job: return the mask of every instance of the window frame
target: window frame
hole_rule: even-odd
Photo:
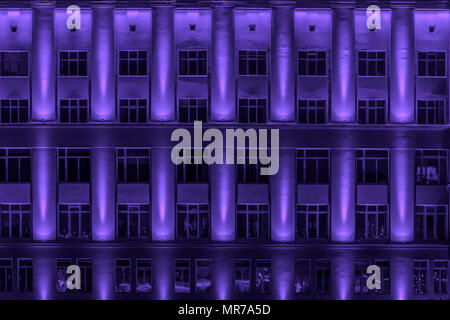
[[[378,203],[374,204],[363,203],[365,204],[356,203],[355,208],[355,230],[356,240],[359,242],[388,242],[390,239],[390,217],[389,204],[382,204]],[[371,239],[368,235],[368,227],[369,215],[375,215],[375,219],[376,237]],[[385,223],[385,238],[380,238],[379,222],[379,215],[386,214]],[[359,235],[358,231],[359,227],[358,222],[358,216],[363,214],[365,223],[364,230],[364,237],[360,238],[357,236]],[[376,207],[376,211],[369,211],[369,207]],[[386,207],[386,211],[382,211],[379,207]],[[364,210],[359,210],[358,207],[364,207]]]
[[[385,50],[372,50],[362,49],[360,50],[356,50],[356,67],[357,65],[356,71],[357,77],[361,78],[374,77],[380,78],[384,78],[388,77],[388,72],[389,68],[388,63],[388,52]],[[375,61],[375,69],[377,70],[375,75],[370,75],[369,72],[370,69],[369,64],[371,61]],[[384,62],[383,74],[378,74],[378,63]],[[360,65],[360,59],[363,59],[365,66],[364,74],[361,74]],[[378,59],[378,53],[384,53],[384,60]],[[369,53],[376,53],[377,57],[375,58],[369,58]],[[366,54],[366,58],[359,58],[361,52]]]
[[[0,101],[0,115],[1,121],[0,123],[3,125],[16,125],[25,124],[30,122],[30,110],[31,112],[30,99],[28,98],[1,98]],[[26,121],[20,121],[20,113],[21,109],[25,109],[27,110],[27,114]],[[4,107],[5,108],[9,108],[9,121],[4,121],[3,112]],[[13,111],[18,114],[17,115],[17,120],[19,121],[12,121],[13,115],[12,117]],[[9,106],[3,106],[3,101],[9,101]],[[22,101],[26,101],[26,108],[20,105]],[[12,106],[12,101],[16,101],[17,102],[17,106]]]
[[[428,185],[443,186],[447,185],[448,173],[448,149],[415,149],[415,166],[414,164],[415,171],[415,185],[427,186]],[[417,173],[418,165],[417,167],[419,161],[421,165],[420,168],[426,168],[423,161],[427,159],[434,159],[438,164],[438,175],[439,179],[438,183],[428,183],[427,177],[423,178],[424,174],[421,174],[422,178],[419,177]],[[441,177],[442,173],[441,166],[441,161],[444,160],[445,164],[445,176]],[[425,152],[435,152],[437,155],[432,156],[428,155],[424,155]],[[444,151],[445,156],[440,155]],[[418,159],[418,155],[421,157]]]
[[[271,242],[271,209],[269,203],[244,203],[236,202],[236,224],[235,228],[236,236],[236,241],[241,242]],[[258,225],[257,232],[257,236],[254,238],[249,237],[249,206],[256,206],[257,223]],[[246,235],[244,239],[239,236],[239,223],[238,215],[245,215],[246,219],[246,223],[245,227]],[[267,214],[267,237],[262,237],[261,232],[261,227],[260,223],[261,219],[261,215],[264,215]],[[246,206],[245,212],[241,212],[238,208],[240,206]],[[267,213],[266,213],[260,211],[265,211],[259,208],[267,205]]]
[[[134,240],[141,241],[152,241],[152,230],[151,225],[152,221],[151,214],[151,205],[148,203],[125,203],[117,201],[116,206],[116,236],[117,240],[122,241]],[[137,228],[138,236],[136,237],[130,237],[130,215],[137,214],[138,216],[138,224]],[[120,225],[119,224],[119,215],[122,213],[126,214],[127,220],[126,228],[127,236],[121,238],[119,229]],[[144,215],[147,214],[148,224],[148,236],[142,235],[141,228],[142,219],[145,218],[141,216]],[[127,206],[126,212],[118,208],[121,206]],[[137,211],[130,211],[130,207],[138,207]],[[142,206],[148,206],[148,211],[142,210],[141,209]]]
[[[31,184],[32,176],[33,175],[32,168],[32,148],[0,148],[0,153],[4,151],[4,155],[0,155],[0,161],[4,159],[5,165],[5,171],[4,173],[5,177],[5,181],[0,181],[0,184],[12,183],[19,184]],[[18,181],[10,181],[9,164],[9,159],[18,159],[18,170],[17,174],[18,176]],[[22,165],[22,159],[29,159],[29,179],[22,179],[21,174],[23,172]],[[28,152],[28,155],[10,155],[10,150],[15,150],[15,151],[24,153]],[[4,169],[0,167],[0,170]]]
[[[57,59],[54,60],[56,60],[58,73],[57,74],[57,78],[90,78],[90,53],[88,49],[80,50],[72,49],[68,49],[70,50],[58,50],[57,53]],[[75,52],[78,54],[82,52],[86,52],[86,75],[61,75],[61,54],[62,52],[66,52],[69,54],[73,52]],[[77,59],[74,61],[77,61],[77,69],[79,69],[79,65],[78,65],[80,60],[77,54]],[[70,65],[70,62],[75,60],[71,60],[71,58],[68,58],[67,61]]]
[[[190,295],[192,292],[192,272],[191,267],[192,263],[190,258],[175,258],[173,262],[173,270],[174,274],[173,281],[173,293],[177,295]],[[187,285],[188,290],[187,292],[183,292],[177,291],[177,262],[182,263],[188,263],[188,267],[186,269],[186,266],[182,267],[178,267],[178,268],[182,268],[183,275],[181,283],[185,283],[184,278],[184,273],[187,269],[188,273],[188,287]],[[186,287],[181,287],[184,288]]]
[[[416,99],[416,110],[417,116],[416,123],[420,125],[446,125],[447,123],[447,103],[445,98],[443,99]],[[434,116],[435,120],[439,120],[439,117],[436,115],[440,112],[442,112],[442,123],[438,121],[436,121],[430,122],[428,118],[428,109],[432,109],[434,113]],[[419,119],[419,109],[424,109],[425,115],[425,122],[420,122]],[[425,105],[426,106],[423,108],[419,106],[419,105],[422,101]],[[437,105],[442,102],[442,110],[438,110],[441,108]],[[428,104],[433,102],[433,106],[431,108]]]
[[[428,51],[416,50],[415,53],[416,72],[415,74],[417,78],[446,78],[447,76],[447,69],[448,65],[447,60],[448,59],[447,55],[447,51]],[[429,59],[428,55],[433,54],[438,54],[440,53],[444,53],[444,61],[443,59],[445,66],[444,71],[444,75],[437,75],[433,76],[427,75],[427,74],[429,70],[427,65],[429,62],[428,58]],[[420,60],[419,55],[422,53],[427,55],[427,56],[424,61],[425,61],[426,68],[425,75],[420,75],[419,64],[420,64]],[[437,63],[440,61],[436,56],[436,58],[435,62]],[[438,66],[436,64],[436,70],[439,70]]]
[[[58,122],[63,124],[66,125],[76,124],[76,125],[90,122],[90,102],[88,98],[62,98],[58,99]],[[80,107],[80,102],[85,100],[86,102],[86,121],[80,121],[81,116],[80,115],[80,110],[84,108],[85,107]],[[62,108],[68,109],[69,117],[68,115],[69,120],[68,122],[64,122],[61,120]],[[77,117],[78,121],[75,122],[71,121],[71,111],[72,109],[76,109],[77,113]],[[61,103],[63,100],[68,102],[69,105],[67,106],[62,107]],[[76,101],[77,103],[76,107],[74,108],[70,105],[72,101]]]
[[[297,185],[329,185],[331,180],[330,174],[331,172],[331,149],[327,148],[296,148],[296,159],[295,157],[296,162],[295,166],[296,168],[295,175],[296,173],[295,180]],[[323,160],[326,159],[328,164],[327,167],[328,172],[327,173],[328,178],[326,183],[318,181],[320,176],[319,171],[319,160]],[[307,171],[308,171],[306,166],[307,160],[311,160],[311,159],[315,161],[315,176],[316,174],[315,182],[307,182]],[[328,155],[327,157],[309,156],[307,155],[308,151],[327,151]],[[299,181],[299,167],[298,163],[300,159],[303,159],[302,181]],[[303,151],[303,156],[298,155]]]
[[[433,242],[446,242],[448,238],[448,205],[442,204],[420,204],[416,203],[414,211],[414,242],[426,242],[428,243]],[[445,225],[444,228],[444,239],[438,239],[438,226],[439,222],[438,216],[444,216]],[[418,234],[416,234],[416,230],[419,226],[416,226],[416,217],[422,216],[422,233],[423,239],[418,239]],[[428,234],[427,229],[428,225],[427,218],[428,216],[432,216],[433,224],[433,239],[428,239]],[[445,213],[439,212],[438,208],[445,208]],[[423,207],[423,211],[421,213],[417,212],[419,207]],[[433,208],[433,212],[428,212],[427,208]]]
[[[151,184],[151,148],[116,148],[116,170],[117,184]],[[127,172],[127,167],[132,165],[127,162],[128,159],[133,160],[131,159],[137,160],[136,169],[136,174],[137,181],[128,181]],[[147,174],[148,180],[146,179],[140,182],[140,176],[141,170],[145,170],[145,161],[142,165],[141,163],[144,159],[148,159],[148,170]],[[121,159],[123,162],[123,172],[124,180],[122,181],[120,180],[119,167],[119,163]],[[147,156],[143,155],[127,155],[127,152],[131,151],[133,152],[138,151],[147,152]],[[118,154],[123,151],[123,156]],[[144,167],[144,169],[141,168]]]
[[[176,102],[177,104],[177,118],[179,123],[185,123],[187,124],[194,123],[194,121],[200,121],[203,123],[207,123],[209,118],[208,98],[207,97],[205,98],[178,98]],[[181,108],[183,109],[187,109],[188,119],[188,121],[181,121]],[[199,117],[200,110],[201,108],[205,108],[205,114],[206,118],[203,122],[203,120],[199,120],[200,116]],[[195,110],[196,115],[196,119],[192,120],[190,116],[190,112],[192,109]],[[187,102],[187,106],[180,106],[180,101],[185,101]],[[204,100],[206,102],[204,107],[199,105],[199,102]],[[191,101],[195,101],[195,105],[191,105]]]
[[[330,204],[312,203],[296,203],[295,210],[295,236],[296,242],[326,241],[329,241],[330,237]],[[320,238],[320,215],[324,215],[324,211],[320,211],[320,207],[325,206],[327,207],[326,218],[326,238]],[[298,236],[300,232],[298,229],[299,224],[298,220],[300,215],[306,215],[306,228],[307,236],[304,238]],[[315,216],[316,224],[316,228],[315,226],[317,237],[309,237],[309,216]],[[316,207],[318,211],[309,211],[309,207]],[[306,211],[300,210],[301,206],[306,206]]]
[[[263,50],[255,49],[239,49],[235,48],[236,52],[235,56],[237,60],[235,64],[236,72],[235,74],[239,77],[246,76],[270,76],[270,59],[269,50],[267,49],[261,49]],[[254,60],[256,61],[256,74],[249,74],[249,68],[248,61],[249,61],[248,57],[250,52],[255,52],[256,55]],[[259,74],[258,62],[259,60],[257,59],[260,52],[264,52],[265,58],[265,73],[263,74]],[[246,74],[241,74],[240,72],[241,52],[245,52],[246,54],[245,60],[246,62]]]
[[[120,78],[135,77],[142,78],[149,77],[150,71],[150,66],[149,55],[150,57],[148,50],[144,50],[136,49],[132,50],[128,49],[117,49],[117,76]],[[139,66],[141,61],[145,61],[145,66],[146,66],[145,70],[146,72],[144,75],[138,74],[134,75],[129,74],[130,68],[130,61],[136,61],[137,65],[137,70],[139,74],[139,71]],[[123,60],[128,61],[127,62],[127,66],[128,74],[121,74],[121,68],[120,70],[121,62]],[[146,56],[144,60],[139,58],[139,53],[144,51]],[[137,57],[136,59],[132,58],[130,58],[130,52],[135,52],[137,53]],[[127,52],[127,58],[123,59],[120,56],[121,52]]]
[[[34,290],[34,267],[33,258],[17,258],[17,291],[22,294],[32,294]],[[21,282],[21,270],[25,270],[25,277],[24,284],[25,290],[23,291],[22,292],[20,284]],[[31,288],[28,287],[28,271],[29,273],[31,269]],[[23,262],[26,261],[31,262],[31,266],[27,266],[21,265],[21,262]]]
[[[151,258],[136,258],[135,261],[135,290],[136,294],[152,294],[153,292],[153,259]],[[150,281],[149,279],[150,284],[150,288],[148,292],[140,291],[138,290],[139,278],[139,271],[145,272],[143,273],[146,274],[150,269]],[[139,266],[139,262],[145,262],[150,264],[150,266]],[[147,279],[147,276],[144,277]]]
[[[8,232],[9,236],[4,238],[0,228],[0,239],[17,240],[32,240],[33,238],[32,230],[33,228],[32,207],[32,203],[0,203],[0,217],[3,217],[4,211],[2,207],[4,206],[8,206],[8,222],[9,230]],[[20,237],[12,237],[13,232],[12,231],[13,227],[12,220],[13,220],[12,215],[15,214],[19,214],[19,231]],[[26,237],[23,235],[25,226],[23,221],[25,214],[28,214],[29,226],[29,237]],[[19,206],[19,213],[13,213],[12,206]],[[28,212],[23,212],[27,209],[23,209],[23,207],[28,206]]]
[[[147,124],[149,121],[149,100],[146,96],[145,98],[141,97],[137,98],[129,97],[117,97],[117,118],[119,124],[131,124],[135,125],[142,124]],[[128,121],[121,121],[121,110],[126,108],[127,112],[127,117]],[[131,116],[130,115],[130,110],[136,110],[136,122],[130,121]],[[145,121],[143,122],[139,121],[139,111],[145,110]],[[145,100],[145,107],[139,106],[139,102]],[[121,106],[121,101],[127,101],[127,106]],[[131,106],[129,101],[136,101],[136,106]],[[123,76],[126,77],[128,76]]]
[[[92,152],[90,148],[57,148],[57,184],[70,184],[72,183],[77,184],[90,184],[92,181]],[[73,182],[74,181],[68,181],[69,174],[68,165],[68,160],[71,158],[77,158],[77,181]],[[81,181],[81,175],[80,160],[81,158],[85,159],[89,159],[89,181]],[[68,151],[79,150],[86,152],[89,152],[89,156],[68,156]],[[64,170],[65,172],[64,181],[61,181],[60,172],[60,160],[64,158]],[[60,156],[60,151],[64,151],[64,155]]]
[[[387,124],[388,112],[388,108],[386,99],[357,99],[357,119],[358,125],[383,125]],[[384,110],[384,116],[381,123],[378,120],[378,110]],[[375,118],[375,122],[373,123],[370,122],[370,113],[374,109]],[[361,123],[359,117],[361,112],[364,112],[366,121]],[[384,107],[378,107],[378,102],[384,102]],[[375,106],[371,107],[370,105],[371,101],[375,103]],[[360,107],[360,103],[365,105],[361,106]]]
[[[57,203],[57,239],[60,241],[90,241],[92,238],[92,226],[93,222],[92,213],[92,207],[90,203]],[[64,238],[61,233],[60,227],[61,221],[61,206],[67,206],[67,238]],[[89,237],[85,238],[82,237],[83,227],[82,223],[84,215],[88,215],[88,221],[90,222],[89,227],[90,230]],[[72,237],[72,218],[74,214],[78,214],[78,237]],[[89,206],[89,211],[83,210],[82,207],[85,206]],[[71,209],[77,208],[78,206],[78,211],[72,213]]]
[[[267,97],[251,97],[253,98],[238,97],[237,102],[237,123],[249,125],[252,124],[266,124],[270,122],[268,118],[270,114],[269,102]],[[245,107],[248,121],[247,122],[243,121],[241,122],[240,118],[241,108],[244,109]],[[255,109],[256,119],[254,122],[250,120],[251,110]],[[264,108],[264,112],[263,116],[265,121],[261,122],[258,121],[260,114],[258,111],[260,111]],[[241,101],[246,101],[247,105],[241,105]],[[259,106],[257,103],[264,102],[264,106]],[[251,101],[257,104],[256,105],[250,105]]]
[[[300,77],[318,77],[322,78],[327,77],[329,76],[329,72],[328,67],[329,67],[328,58],[329,55],[328,50],[321,48],[313,49],[309,49],[309,48],[305,50],[297,50],[297,55],[296,59],[297,65],[296,75]],[[312,54],[317,55],[313,61],[315,64],[314,69],[315,67],[316,72],[314,74],[310,74],[309,71],[309,65],[310,61],[308,55]],[[325,64],[325,74],[318,74],[318,63],[323,60],[324,60]],[[306,66],[306,74],[301,74],[300,71],[300,60],[304,60],[305,60]],[[325,53],[325,57],[324,59],[320,59],[319,60],[318,55],[321,51]],[[304,52],[306,53],[306,57],[305,59],[301,59],[300,56],[300,52]]]
[[[355,163],[356,167],[355,174],[356,172],[356,185],[389,185],[390,173],[390,149],[376,148],[359,148],[355,149],[356,153],[356,159]],[[375,160],[376,169],[375,174],[376,182],[367,182],[367,176],[366,178],[367,173],[366,169],[367,165],[366,160]],[[387,165],[386,178],[384,183],[381,183],[378,178],[379,172],[378,170],[379,166],[379,161],[382,161],[385,160]],[[379,152],[383,151],[387,153],[386,159],[380,156],[367,156],[366,153],[373,151]],[[358,161],[362,162],[361,168],[362,170],[361,176],[363,177],[361,182],[358,181],[359,177],[358,166]],[[362,156],[358,156],[358,152],[362,152]]]
[[[175,236],[177,241],[187,242],[191,241],[195,241],[204,242],[211,240],[211,207],[209,203],[191,203],[181,202],[176,204],[175,221]],[[197,237],[191,237],[189,232],[186,232],[186,238],[181,237],[178,233],[178,229],[179,225],[178,217],[184,213],[189,222],[190,215],[197,215],[197,230],[196,228]],[[199,209],[203,206],[207,206],[208,208],[207,212],[208,222],[208,234],[206,238],[200,238],[200,216],[204,215],[205,211]],[[196,207],[196,212],[190,212],[190,207]],[[183,206],[187,207],[186,208],[186,212],[179,208]]]
[[[210,60],[209,62],[210,57],[209,50],[206,48],[199,47],[201,48],[193,48],[179,49],[176,51],[177,63],[177,76],[180,77],[191,77],[208,78],[210,73]],[[199,69],[199,63],[200,61],[198,57],[198,53],[200,52],[205,52],[206,56],[205,61],[205,74],[181,74],[181,52],[187,52],[188,54],[191,52],[195,52],[197,53],[197,57],[195,58],[191,58],[187,57],[185,62],[189,65],[190,59],[195,59],[196,63],[196,71],[200,70]],[[188,68],[189,72],[190,70],[188,66]]]
[[[297,125],[323,125],[328,123],[328,99],[303,99],[299,98],[297,101]],[[301,107],[300,103],[305,102],[306,122],[301,122],[300,115],[302,107]],[[318,107],[319,102],[323,101],[324,103],[323,112],[324,116],[323,122],[320,122],[319,119],[318,112],[322,109]],[[311,122],[310,117],[310,112],[314,112],[314,120],[316,121]],[[314,106],[309,105],[314,101]]]
[[[0,50],[0,78],[5,79],[18,78],[22,78],[22,79],[31,77],[31,65],[30,61],[31,51],[29,50]],[[18,75],[8,76],[2,75],[1,68],[2,61],[1,56],[2,58],[2,53],[26,53],[27,55],[27,75]]]

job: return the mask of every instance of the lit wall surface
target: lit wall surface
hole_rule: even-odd
[[[448,157],[449,141],[449,10],[421,1],[404,5],[380,1],[380,11],[366,11],[369,4],[350,2],[260,1],[256,5],[247,1],[211,1],[167,2],[117,1],[113,4],[78,0],[76,8],[67,9],[66,1],[29,1],[18,7],[11,1],[0,2],[0,276],[0,299],[242,299],[449,299],[449,235]],[[257,129],[279,130],[278,173],[263,177],[254,165],[223,164],[178,166],[172,162],[172,131],[181,127],[191,132],[194,145],[193,120],[202,120],[203,129]],[[64,269],[72,263],[83,268],[82,289],[75,293],[66,288]],[[367,289],[368,265],[381,267],[381,289]]]

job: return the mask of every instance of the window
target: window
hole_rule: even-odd
[[[84,259],[60,258],[56,259],[57,269],[57,278],[56,291],[60,293],[70,292],[87,293],[92,293],[92,259]],[[67,268],[72,265],[76,265],[80,268],[81,278],[81,289],[69,289],[67,285],[67,281],[71,274],[72,273],[67,273]]]
[[[427,294],[428,290],[427,291],[428,281],[427,282],[428,274],[428,261],[426,260],[414,260],[413,269],[413,294],[416,295],[422,295]]]
[[[28,122],[29,115],[29,103],[27,99],[1,99],[0,103],[1,105],[1,123],[24,123]]]
[[[297,154],[296,158],[297,166],[297,183],[302,184],[329,184],[329,151],[327,150],[313,149],[309,150],[303,149],[297,149]]]
[[[88,99],[60,99],[60,123],[86,123],[88,120]]]
[[[239,123],[266,123],[266,111],[267,99],[239,99]]]
[[[358,124],[386,124],[386,100],[358,100]]]
[[[248,259],[239,259],[235,261],[234,269],[235,277],[234,282],[235,290],[236,294],[249,294],[251,291],[251,261]]]
[[[117,259],[115,262],[115,276],[116,274],[115,289],[116,293],[130,293],[131,291],[131,260],[129,259]]]
[[[13,76],[28,76],[28,52],[0,52],[0,76],[4,77]]]
[[[147,51],[119,51],[119,76],[143,76],[147,75]]]
[[[147,99],[119,99],[119,117],[121,123],[147,123]]]
[[[296,232],[297,236],[297,240],[314,239],[328,239],[328,205],[297,205],[296,208],[297,225]]]
[[[90,149],[59,149],[58,152],[59,180],[60,183],[86,183],[90,182],[90,173],[91,169],[90,158]]]
[[[327,74],[326,65],[327,65],[326,60],[326,51],[298,51],[298,75],[315,76],[324,76]]]
[[[192,50],[188,51],[179,51],[179,75],[188,76],[207,75],[207,50]]]
[[[357,205],[356,208],[357,239],[374,240],[383,240],[388,239],[388,205]]]
[[[386,71],[386,63],[385,52],[381,51],[358,51],[358,61],[359,71],[358,76],[385,76]]]
[[[87,76],[88,70],[88,56],[87,51],[60,51],[59,56],[59,76]]]
[[[91,237],[91,209],[89,204],[59,204],[58,208],[59,212],[58,217],[58,239],[66,239],[89,240]]]
[[[427,185],[431,184],[446,185],[447,183],[447,150],[416,150],[416,184],[421,185]]]
[[[151,293],[152,291],[152,260],[150,259],[136,259],[136,292],[139,293]]]
[[[211,260],[207,259],[196,259],[196,293],[204,294],[208,294],[211,293]]]
[[[321,124],[325,123],[326,111],[326,100],[298,100],[298,123],[305,124]]]
[[[175,284],[174,289],[175,293],[190,293],[190,260],[188,259],[176,259],[175,262]]]
[[[418,76],[429,77],[442,77],[446,76],[446,52],[418,52]]]
[[[0,182],[23,183],[29,183],[31,180],[31,151],[28,149],[0,149]]]
[[[238,159],[237,164],[237,179],[238,183],[243,184],[265,184],[269,182],[269,175],[261,175],[260,173],[263,166],[259,161],[257,156],[258,150],[252,149],[254,150],[246,149],[244,151],[245,157],[243,158],[239,152],[236,159]],[[250,155],[251,151],[254,151],[254,154]],[[241,164],[238,162],[242,161],[245,163]]]
[[[257,294],[266,295],[270,295],[271,293],[271,261],[269,260],[256,260],[255,277],[256,292]]]
[[[266,51],[251,51],[239,50],[239,75],[266,75],[267,71],[266,62]]]
[[[177,233],[177,239],[184,240],[209,240],[209,204],[177,204],[177,213],[176,217]]]
[[[361,150],[357,150],[356,158],[357,166],[357,184],[388,184],[388,150],[363,150],[359,149]]]
[[[434,294],[447,294],[448,292],[448,262],[446,261],[434,261],[433,270],[433,280]]]
[[[3,293],[12,292],[12,260],[10,259],[0,259],[0,293]]]
[[[238,239],[252,239],[269,240],[269,206],[266,204],[237,204],[237,235]]]
[[[437,241],[446,241],[447,219],[447,206],[443,205],[416,205],[414,220],[415,240],[420,241],[420,240]]]
[[[0,204],[0,239],[31,239],[31,204]]]
[[[445,100],[418,100],[417,104],[418,106],[418,113],[417,120],[419,124],[445,124]]]
[[[117,149],[117,157],[118,179],[118,183],[148,183],[150,179],[150,149]]]
[[[390,265],[389,261],[383,260],[370,261],[368,260],[356,260],[355,263],[355,294],[369,294],[373,293],[383,295],[390,295]],[[370,290],[367,286],[367,281],[370,275],[366,272],[369,265],[376,265],[380,267],[380,271],[381,289],[374,289]]]
[[[331,280],[330,281],[331,273],[331,264],[330,260],[317,260],[315,266],[315,271],[316,293],[319,294],[330,294],[331,292],[330,284]]]
[[[311,265],[310,260],[303,259],[301,260],[296,260],[295,263],[295,281],[294,285],[295,289],[295,293],[300,294],[308,294],[310,293],[311,285]]]
[[[140,239],[151,240],[151,227],[150,229],[151,221],[150,206],[147,204],[118,204],[118,239]]]
[[[203,150],[199,151],[200,154],[197,158],[196,151],[197,149],[192,148],[191,151],[190,164],[187,164],[183,162],[177,165],[177,183],[209,183],[209,165],[203,162]],[[184,149],[180,149],[177,153],[178,157],[182,158],[183,156]]]
[[[20,258],[19,260],[18,258],[18,291],[21,293],[29,293],[33,292],[33,260],[31,259],[24,259]]]
[[[198,121],[207,122],[207,99],[192,98],[190,99],[179,99],[178,102],[179,118],[179,122],[184,123],[193,123],[194,121]]]

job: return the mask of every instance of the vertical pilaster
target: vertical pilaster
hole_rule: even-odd
[[[33,210],[33,239],[37,241],[48,241],[56,239],[56,206],[57,184],[57,175],[56,148],[34,148],[32,151],[32,188]]]
[[[92,233],[92,237],[94,241],[111,241],[115,239],[115,192],[116,188],[115,181],[115,153],[113,148],[92,148]]]
[[[356,113],[355,108],[355,78],[356,74],[355,57],[355,42],[354,19],[354,13],[352,8],[344,8],[341,7],[333,9],[332,44],[332,61],[331,106],[331,122],[354,122]]]
[[[109,249],[101,248],[94,257],[93,262],[93,270],[95,270],[93,273],[93,295],[94,299],[99,300],[109,300],[113,298],[113,294],[115,291],[115,261],[113,256],[113,252]]]
[[[211,168],[211,237],[213,241],[235,241],[235,211],[236,207],[235,176],[235,165],[219,164],[213,164]]]
[[[391,290],[392,298],[398,300],[407,300],[411,299],[412,293],[412,277],[413,261],[405,255],[398,255],[398,254],[392,258],[390,264],[391,272],[392,286]]]
[[[392,148],[390,152],[391,163],[390,168],[390,193],[391,235],[391,241],[396,242],[405,242],[414,240],[414,219],[415,205],[414,175],[415,173],[414,168],[415,154],[413,149],[399,148]]]
[[[271,232],[273,241],[295,241],[295,154],[295,149],[279,149],[279,169],[278,173],[270,177],[271,211]]]
[[[234,292],[233,281],[234,277],[233,270],[233,261],[231,256],[225,253],[227,250],[218,250],[216,255],[213,260],[212,266],[213,288],[216,300],[229,300],[233,298]]]
[[[354,292],[354,265],[353,261],[351,257],[349,257],[349,252],[339,252],[337,257],[332,260],[331,267],[332,271],[331,278],[333,283],[331,288],[334,299],[343,300],[348,300],[352,299]]]
[[[332,241],[343,242],[351,242],[355,240],[355,201],[356,165],[355,150],[351,149],[333,149],[331,152],[331,235]]]
[[[235,117],[235,84],[234,51],[234,29],[233,8],[229,7],[214,7],[212,11],[212,49],[211,88],[211,121],[233,121]]]
[[[414,122],[415,108],[414,89],[415,79],[414,42],[414,22],[413,9],[409,8],[392,8],[391,29],[391,65],[390,88],[390,123],[410,123]]]
[[[271,75],[270,79],[271,97],[271,121],[294,121],[295,117],[295,81],[294,38],[293,34],[294,30],[293,9],[290,7],[274,7],[272,10],[272,26],[271,65]]]
[[[152,37],[153,41],[152,50],[152,68],[151,95],[152,99],[151,104],[151,119],[154,121],[173,121],[176,119],[175,106],[175,79],[174,56],[174,28],[173,7],[156,7],[151,11],[153,12],[152,23]]]
[[[55,74],[54,51],[54,8],[49,6],[37,6],[33,8],[32,19],[32,66],[31,70],[32,96],[32,121],[56,121],[55,98]]]
[[[153,148],[151,152],[152,200],[152,228],[153,240],[160,241],[167,241],[174,240],[175,236],[174,232],[175,228],[175,196],[176,190],[175,177],[175,166],[172,162],[171,157],[171,148]]]
[[[93,9],[92,48],[92,61],[90,65],[92,69],[91,78],[91,90],[92,106],[91,117],[92,121],[114,121],[115,117],[115,85],[114,62],[114,10],[112,6],[106,5],[95,5]]]
[[[48,254],[47,249],[42,248],[33,259],[33,269],[34,279],[33,283],[34,287],[33,292],[35,299],[40,300],[50,300],[55,299],[54,292],[55,294],[56,278],[56,265],[55,260],[52,256]]]

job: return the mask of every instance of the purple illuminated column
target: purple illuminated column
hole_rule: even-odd
[[[115,276],[114,264],[115,262],[111,250],[104,248],[100,248],[95,252],[95,256],[93,258],[93,270],[96,270],[93,273],[93,293],[94,299],[99,300],[109,300],[113,298],[112,296],[115,291],[115,282],[114,284]]]
[[[271,80],[270,84],[271,92],[271,121],[294,121],[295,117],[295,72],[294,47],[293,42],[294,40],[293,11],[291,7],[274,7],[272,10],[272,30],[271,63]]]
[[[159,248],[156,253],[154,250],[154,256],[158,258],[152,259],[152,267],[153,287],[152,289],[154,297],[159,300],[167,300],[173,298],[174,286],[174,267],[173,254],[170,248]],[[193,275],[191,272],[191,277]]]
[[[153,148],[151,151],[151,160],[152,192],[152,238],[156,241],[167,241],[174,240],[175,218],[175,195],[176,189],[175,178],[175,166],[172,162],[171,157],[171,148]]]
[[[332,260],[331,267],[332,271],[331,278],[333,281],[332,290],[333,290],[332,294],[334,299],[341,300],[348,300],[352,299],[354,290],[353,282],[354,276],[354,266],[353,261],[347,250],[343,252],[339,252],[337,257]]]
[[[334,8],[333,13],[332,38],[332,73],[331,96],[331,122],[355,122],[355,68],[355,42],[354,19],[354,13],[352,8]]]
[[[333,149],[331,153],[331,237],[332,241],[343,242],[350,242],[355,240],[355,184],[356,180],[355,175],[355,151],[351,149]]]
[[[234,42],[233,8],[227,7],[214,7],[212,11],[212,49],[211,88],[211,121],[233,121],[235,117],[235,97]]]
[[[407,258],[407,254],[401,255],[397,253],[391,260],[391,266],[390,264],[391,274],[391,292],[393,299],[400,300],[407,300],[411,299],[412,287],[412,269],[413,265],[411,259]]]
[[[32,112],[32,121],[56,121],[55,102],[55,92],[54,47],[54,20],[53,7],[39,5],[33,8],[32,19],[32,70],[31,74],[32,78],[32,99],[33,103]]]
[[[55,293],[56,279],[55,260],[52,258],[50,253],[46,252],[44,248],[34,248],[38,249],[38,253],[33,259],[34,288],[33,293],[34,298],[40,300],[50,300],[55,299],[54,294]]]
[[[236,206],[235,191],[235,165],[217,164],[211,165],[211,238],[215,241],[235,241],[235,210]]]
[[[92,222],[92,237],[94,241],[111,241],[115,239],[115,192],[116,188],[115,183],[115,153],[113,148],[92,148]]]
[[[32,188],[33,210],[33,239],[37,241],[47,241],[56,239],[56,215],[57,175],[56,149],[52,148],[34,148],[32,151]]]
[[[91,77],[92,99],[92,104],[91,119],[94,121],[114,121],[115,117],[115,85],[114,62],[114,11],[112,7],[107,5],[95,5],[93,9],[92,50],[92,61],[90,65],[92,69]]]
[[[151,95],[152,99],[151,104],[151,119],[154,121],[173,121],[176,119],[175,108],[175,80],[174,57],[174,44],[173,7],[156,7],[153,9],[152,20],[153,24],[152,29],[152,36],[153,40],[152,51],[152,66]]]
[[[234,276],[233,271],[233,261],[230,256],[224,253],[227,250],[217,250],[214,258],[214,262],[212,265],[212,272],[214,293],[215,293],[214,299],[219,300],[230,300],[233,296],[233,292],[234,288],[233,283]]]
[[[279,169],[278,173],[270,177],[271,211],[271,232],[273,241],[295,241],[295,194],[296,190],[295,179],[295,150],[291,149],[279,149]]]
[[[414,165],[415,157],[414,150],[403,148],[392,148],[390,154],[391,161],[390,187],[390,199],[391,203],[390,208],[391,220],[391,240],[394,242],[405,242],[414,240],[414,194]]]
[[[275,254],[272,259],[273,280],[274,294],[274,298],[278,300],[290,300],[295,299],[294,293],[295,273],[295,264],[292,260],[292,255],[284,250],[277,250]]]
[[[414,24],[413,9],[407,8],[392,8],[391,33],[392,37],[391,42],[391,65],[390,88],[390,123],[410,123],[414,122],[415,107],[414,94],[415,71],[414,50]]]

